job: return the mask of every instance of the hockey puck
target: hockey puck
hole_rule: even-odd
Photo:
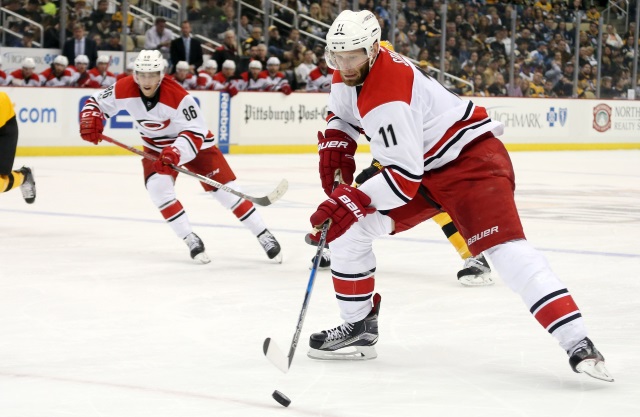
[[[272,397],[280,404],[285,407],[287,407],[290,405],[291,401],[288,397],[276,389],[272,394]]]

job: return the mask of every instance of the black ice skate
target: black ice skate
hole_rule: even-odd
[[[377,357],[375,346],[378,340],[378,317],[380,306],[381,296],[376,293],[373,297],[373,306],[371,311],[363,320],[353,323],[345,323],[335,328],[310,335],[310,349],[308,353],[309,357],[314,359],[333,360],[364,360],[373,359]]]
[[[318,266],[318,270],[324,270],[329,269],[331,265],[330,252],[328,249],[324,249],[320,257],[320,260]],[[309,268],[310,269],[312,269],[316,257],[314,256],[311,260],[311,264]]]
[[[281,248],[278,242],[268,229],[266,229],[256,237],[266,253],[269,258],[274,260],[279,263],[282,263],[282,259]]]
[[[209,263],[211,261],[206,253],[204,244],[200,238],[195,233],[191,233],[185,237],[184,240],[190,250],[190,254],[191,258],[205,264]]]
[[[595,347],[589,338],[586,337],[567,352],[569,356],[569,362],[572,369],[577,373],[584,373],[594,378],[610,382],[614,382],[614,379],[608,372],[605,366],[605,360],[603,356]]]
[[[34,177],[32,169],[24,166],[19,170],[24,176],[24,180],[20,187],[24,199],[28,204],[32,204],[36,198],[36,186]]]
[[[465,260],[463,269],[458,272],[457,276],[460,283],[466,286],[484,286],[493,285],[494,282],[491,276],[491,269],[483,254],[481,254],[475,257],[470,257]]]

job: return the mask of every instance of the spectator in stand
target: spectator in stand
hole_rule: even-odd
[[[223,8],[223,15],[217,23],[214,28],[214,36],[221,38],[224,42],[224,37],[226,36],[226,32],[233,31],[235,37],[235,32],[237,25],[235,17],[236,10],[232,3],[227,3]]]
[[[208,36],[212,36],[214,32],[215,25],[220,19],[224,14],[222,8],[218,4],[218,0],[207,0],[205,4],[201,8],[201,16],[200,20],[202,21],[201,27],[202,33]]]
[[[239,91],[265,91],[266,85],[267,87],[265,75],[261,74],[262,70],[262,65],[259,61],[255,60],[250,62],[248,67],[248,71],[242,73],[237,83],[237,87]]]
[[[563,76],[563,70],[564,64],[563,66],[562,54],[559,52],[555,52],[553,60],[551,60],[544,75],[547,80],[551,81],[554,87],[562,78]]]
[[[539,98],[545,97],[544,90],[544,80],[541,72],[536,69],[533,74],[533,78],[529,85],[529,89],[530,91],[529,96]]]
[[[111,18],[111,30],[118,31],[116,32],[122,33],[123,20],[123,16],[121,10],[117,10]],[[133,13],[128,13],[127,23],[125,33],[128,34],[132,33],[132,29],[134,20]]]
[[[573,85],[574,69],[574,65],[573,61],[568,61],[565,65],[563,72],[562,78],[555,84],[554,91],[558,97],[573,97]]]
[[[191,74],[195,74],[197,69],[202,66],[203,58],[202,47],[200,41],[192,37],[191,32],[192,31],[191,24],[187,21],[183,21],[181,24],[181,36],[173,40],[170,45],[170,52],[171,62],[186,61],[189,65],[189,70]]]
[[[192,90],[196,89],[197,83],[197,78],[191,71],[191,67],[188,62],[184,61],[178,61],[175,67],[175,72],[172,76],[175,81],[179,84],[186,90]]]
[[[85,55],[90,59],[89,68],[94,68],[97,58],[97,46],[94,41],[86,37],[84,27],[82,24],[78,23],[73,26],[73,38],[66,41],[63,48],[63,55],[66,56],[69,62],[75,62],[75,57],[79,55]]]
[[[232,60],[237,66],[239,59],[238,52],[236,46],[236,36],[234,30],[229,30],[224,33],[223,44],[216,49],[212,57],[216,62],[218,68],[221,68],[223,63],[227,60]]]
[[[40,5],[39,0],[27,0],[24,8],[20,9],[19,14],[26,18],[31,20],[37,23],[42,23],[42,13]]]
[[[272,57],[267,60],[266,70],[262,71],[262,73],[265,77],[267,86],[266,87],[266,91],[279,91],[287,95],[291,94],[292,89],[284,73],[280,71],[280,60],[276,57]]]
[[[15,70],[8,75],[7,80],[7,86],[18,87],[39,87],[42,83],[42,79],[35,71],[35,62],[33,58],[28,57],[23,60],[21,69]]]
[[[266,69],[266,65],[268,58],[268,49],[266,45],[267,44],[260,44],[256,47],[257,51],[255,59],[260,61],[264,69],[265,67]]]
[[[197,90],[211,90],[213,87],[213,78],[217,72],[218,66],[216,60],[211,59],[204,62],[203,70],[199,71],[197,79]]]
[[[90,15],[86,22],[87,29],[90,33],[94,32],[94,28],[100,23],[106,20],[110,23],[111,21],[111,15],[107,12],[109,5],[108,0],[99,0],[96,8]],[[106,33],[110,32],[110,28],[108,32]]]
[[[277,26],[270,26],[268,29],[268,52],[270,56],[275,56],[282,60],[283,60],[286,46],[286,40],[281,37],[279,30]]]
[[[101,88],[98,82],[92,79],[88,71],[89,61],[88,57],[85,55],[80,55],[75,58],[74,66],[70,68],[72,72],[71,83],[69,84],[73,87],[88,88]]]
[[[552,81],[550,80],[545,80],[544,83],[544,97],[551,98],[557,98],[557,94],[554,92],[553,88],[554,86]]]
[[[481,74],[475,74],[473,79],[474,89],[474,95],[476,96],[480,96],[484,97],[488,96],[486,83],[484,82],[483,77]]]
[[[601,15],[600,14],[595,4],[591,4],[589,8],[586,13],[586,18],[591,21],[598,21]]]
[[[117,81],[128,76],[132,76],[134,72],[134,62],[129,62],[126,66],[125,71],[121,73],[116,76],[116,81]]]
[[[243,13],[240,18],[239,33],[236,34],[242,45],[251,35],[252,29],[253,31],[253,26],[250,21],[246,13]]]
[[[622,39],[619,34],[617,34],[615,27],[611,25],[606,25],[606,32],[603,38],[603,42],[607,45],[615,49],[621,49],[624,45]],[[633,44],[633,42],[630,43]]]
[[[88,24],[88,23],[93,12],[92,6],[88,6],[86,0],[76,0],[73,5],[73,9],[69,15],[74,16],[78,23]]]
[[[309,73],[306,89],[307,92],[323,92],[327,93],[330,92],[334,70],[328,67],[325,56],[323,55],[318,58],[318,64],[316,68]]]
[[[42,12],[47,15],[53,17],[57,16],[58,10],[58,9],[55,3],[51,0],[43,0],[42,3]]]
[[[104,42],[100,45],[99,49],[105,51],[124,51],[120,41],[121,36],[118,32],[114,31],[109,34],[106,42]]]
[[[235,77],[236,67],[236,63],[232,60],[226,60],[222,66],[222,70],[213,76],[213,91],[221,91],[229,93],[230,97],[234,97],[238,93],[238,89],[236,85],[238,79]]]
[[[264,43],[264,38],[262,35],[262,26],[256,25],[252,28],[251,35],[242,43],[243,51],[244,55],[249,55],[248,51],[253,47],[261,43]]]
[[[100,87],[105,88],[113,84],[116,80],[115,76],[112,72],[108,71],[108,67],[110,62],[110,57],[106,55],[100,55],[97,60],[96,67],[89,70],[89,73],[92,79],[98,83]]]
[[[40,74],[42,80],[43,86],[52,87],[66,87],[71,85],[72,73],[68,68],[68,59],[63,55],[59,55],[55,57],[51,66]]]
[[[488,95],[492,97],[504,97],[508,96],[507,94],[507,90],[505,82],[504,77],[501,72],[497,72],[494,77],[494,81],[487,89]]]
[[[49,15],[45,15],[43,19],[43,39],[44,37],[42,48],[60,49],[59,32],[59,24],[57,21],[57,19]]]
[[[11,45],[15,47],[26,48],[34,48],[33,42],[34,38],[34,32],[28,28],[23,33],[19,43],[17,44]]]
[[[148,29],[145,34],[145,39],[144,50],[159,50],[165,59],[170,59],[170,44],[174,37],[173,32],[166,28],[166,19],[162,17],[157,17],[154,26]]]
[[[313,62],[316,56],[312,50],[308,49],[304,53],[302,62],[295,68],[295,73],[298,89],[305,89],[308,81],[308,77],[312,70],[316,68],[316,64]]]

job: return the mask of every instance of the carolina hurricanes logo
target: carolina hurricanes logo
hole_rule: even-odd
[[[161,121],[147,120],[138,120],[137,122],[143,127],[146,129],[153,131],[157,131],[162,130],[168,127],[171,122],[170,120]]]

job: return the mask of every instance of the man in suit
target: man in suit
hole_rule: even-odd
[[[97,58],[97,51],[98,49],[96,43],[92,40],[86,37],[84,26],[78,23],[73,26],[73,38],[66,41],[63,48],[63,55],[66,56],[69,62],[75,62],[75,58],[79,55],[86,55],[89,59],[89,68],[95,67]]]
[[[175,64],[180,61],[185,61],[189,64],[190,72],[195,75],[197,69],[203,64],[203,57],[201,43],[196,39],[191,36],[191,24],[186,20],[181,23],[181,36],[173,40],[170,45],[170,58],[174,66],[172,73],[175,73]]]

